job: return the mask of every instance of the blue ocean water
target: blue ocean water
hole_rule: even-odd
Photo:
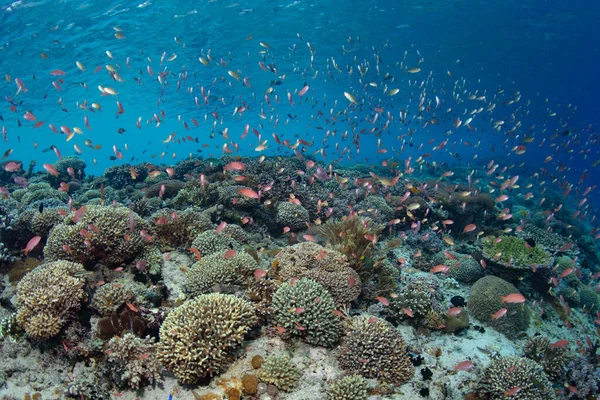
[[[574,192],[598,183],[593,165],[599,158],[596,137],[599,79],[596,72],[600,35],[597,23],[600,5],[590,1],[561,2],[544,0],[492,2],[394,1],[258,2],[213,1],[203,2],[87,2],[42,0],[7,3],[2,9],[1,24],[0,70],[7,75],[0,86],[6,99],[0,111],[7,134],[2,149],[15,149],[10,158],[41,164],[56,161],[54,152],[41,152],[55,144],[63,155],[76,155],[73,144],[82,149],[88,173],[98,174],[114,163],[137,162],[171,163],[194,154],[219,157],[226,142],[231,150],[237,143],[241,155],[258,155],[254,148],[267,139],[265,154],[292,154],[291,150],[276,144],[273,134],[293,144],[300,137],[312,143],[307,153],[324,150],[324,161],[376,164],[387,158],[402,163],[428,153],[439,163],[480,163],[507,158],[530,174],[545,168],[551,181],[575,183]],[[49,129],[48,124],[82,129],[71,141]],[[527,135],[536,137],[522,156],[511,151]],[[470,128],[453,126],[458,116],[464,122],[480,106],[486,111],[475,115]],[[29,92],[16,94],[15,78],[20,78]],[[119,94],[103,96],[97,86],[111,87]],[[344,96],[344,91],[353,94],[360,106],[353,106]],[[114,146],[123,153],[123,160],[111,160]],[[369,131],[384,126],[388,111],[393,119],[386,130]],[[360,131],[360,154],[351,136]],[[447,138],[448,145],[439,152],[432,149]],[[306,85],[311,87],[302,99],[296,93]],[[86,139],[103,148],[94,150],[83,143]],[[115,81],[107,66],[117,72],[123,82]],[[26,110],[34,114],[37,121],[24,120]],[[251,127],[247,139],[240,139],[247,123]],[[65,76],[50,76],[52,70],[64,70]],[[402,112],[407,112],[407,124],[399,123]],[[382,109],[379,120],[373,123],[376,108]],[[493,129],[500,120],[507,121],[497,130]],[[125,112],[117,115],[119,100]],[[246,107],[242,114],[234,112],[236,107]],[[391,89],[400,89],[397,95],[389,96]],[[212,59],[204,66],[198,58]],[[291,93],[294,105],[288,103],[287,93]],[[87,115],[91,130],[83,123]],[[418,74],[406,70],[419,67]],[[238,73],[240,81],[227,72]],[[194,141],[180,141],[189,135]]]

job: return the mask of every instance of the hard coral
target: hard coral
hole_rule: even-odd
[[[216,294],[206,294],[189,301],[175,309],[167,316],[160,329],[160,341],[157,348],[158,356],[165,367],[173,372],[181,383],[192,384],[205,377],[211,377],[223,371],[233,357],[233,351],[242,343],[244,336],[256,323],[256,318],[253,306],[249,303],[232,295]]]
[[[347,321],[346,333],[343,339],[338,357],[341,367],[367,378],[376,378],[386,383],[401,385],[407,382],[414,374],[414,368],[408,356],[406,343],[399,333],[386,321],[374,317],[363,316],[353,318]]]
[[[284,354],[272,354],[266,358],[259,371],[258,376],[261,381],[272,384],[279,389],[285,391],[289,391],[296,388],[300,373],[288,355]]]
[[[125,287],[121,284],[113,283],[108,283],[97,289],[92,300],[91,306],[102,315],[106,315],[112,312],[116,312],[127,302],[131,302],[134,300],[135,296],[133,292],[129,287]]]
[[[571,360],[567,347],[552,347],[549,338],[538,336],[528,338],[523,346],[524,356],[535,361],[542,366],[548,377],[552,380],[563,377],[567,370],[567,365]]]
[[[512,236],[503,236],[498,240],[489,240],[484,244],[483,255],[488,259],[505,266],[505,267],[524,270],[530,270],[533,265],[547,265],[551,260],[549,254],[544,251],[541,247],[535,246],[529,246],[523,239]]]
[[[151,217],[151,222],[159,238],[175,247],[185,249],[189,248],[196,237],[203,232],[213,228],[213,224],[206,215],[193,209],[187,209],[183,211],[175,211],[168,208],[164,208],[154,213]]]
[[[508,282],[500,278],[493,276],[487,276],[480,279],[472,286],[470,297],[468,303],[468,307],[474,317],[479,320],[488,324],[510,338],[514,338],[518,333],[527,329],[530,321],[530,312],[528,307],[523,304],[507,303],[502,302],[500,297],[519,292],[515,286]],[[505,316],[497,319],[492,319],[492,315],[503,308],[507,308],[507,312]]]
[[[218,234],[213,230],[200,233],[193,241],[191,247],[198,249],[202,257],[215,253],[225,251],[229,249],[238,249],[242,247],[236,240],[227,235],[222,232]]]
[[[273,319],[276,324],[285,328],[288,334],[298,336],[310,344],[322,346],[330,346],[338,341],[341,331],[341,324],[338,317],[334,315],[335,305],[331,296],[321,285],[309,279],[304,278],[295,282],[289,281],[283,284],[275,293],[272,303],[274,314]]]
[[[478,393],[485,396],[490,399],[498,400],[507,398],[506,392],[516,387],[520,388],[517,395],[519,399],[528,400],[555,399],[555,395],[551,383],[548,379],[541,366],[530,359],[517,357],[507,357],[495,359],[487,366],[479,383],[479,388]]]
[[[114,337],[108,343],[105,351],[108,355],[107,364],[107,368],[110,372],[118,386],[122,386],[126,385],[133,389],[137,389],[146,384],[151,384],[160,378],[161,374],[161,365],[156,354],[156,345],[153,338],[147,337],[142,339],[130,333],[127,333],[121,337]]]
[[[368,396],[368,384],[365,378],[359,375],[349,375],[332,382],[327,393],[327,400],[365,400]]]
[[[18,324],[26,331],[27,335],[33,339],[42,340],[56,336],[60,330],[79,309],[81,301],[84,295],[83,288],[85,280],[74,275],[85,272],[83,265],[62,260],[43,264],[27,274],[20,282],[17,287],[17,300],[18,304],[17,319]]]
[[[74,212],[67,216],[62,223],[56,225],[50,232],[44,251],[45,258],[51,260],[61,259],[91,264],[98,262],[110,265],[127,263],[132,260],[143,251],[146,244],[140,233],[144,229],[150,237],[150,225],[136,214],[124,207],[100,206],[89,206],[77,222],[74,221]],[[90,231],[90,225],[96,228]]]
[[[282,249],[277,256],[279,272],[279,277],[283,280],[295,278],[309,278],[324,286],[334,298],[336,304],[341,305],[347,304],[360,296],[361,282],[359,275],[349,265],[344,255],[335,250],[324,248],[316,243],[304,242]]]
[[[373,249],[372,241],[366,237],[379,235],[383,229],[384,225],[373,223],[370,219],[352,215],[336,221],[330,221],[315,228],[318,234],[326,238],[327,246],[347,256],[351,267],[362,275],[366,275],[363,269],[370,259]]]
[[[186,275],[187,277],[186,289],[191,296],[194,297],[211,291],[214,286],[220,284],[236,284],[241,283],[254,272],[257,267],[257,263],[251,256],[244,252],[237,252],[233,255],[228,255],[227,251],[220,251],[204,257],[189,268]]]
[[[279,225],[289,227],[291,231],[296,231],[306,229],[310,219],[309,212],[301,205],[285,201],[281,201],[277,204],[276,221]]]

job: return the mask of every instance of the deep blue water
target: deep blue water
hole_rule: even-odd
[[[75,155],[74,143],[82,149],[88,173],[97,174],[116,163],[149,161],[168,164],[193,154],[222,156],[225,142],[232,150],[237,142],[241,155],[293,154],[290,150],[276,144],[272,134],[293,144],[298,138],[313,142],[308,154],[325,147],[326,159],[317,154],[317,160],[374,163],[389,159],[400,162],[431,152],[431,161],[465,165],[470,162],[477,168],[493,159],[506,165],[523,163],[527,175],[546,168],[548,185],[554,179],[575,184],[573,194],[599,182],[593,162],[599,159],[598,144],[593,142],[599,119],[597,95],[600,85],[597,69],[600,59],[600,4],[593,1],[409,1],[243,2],[227,1],[187,2],[179,1],[91,2],[42,0],[4,6],[0,20],[0,71],[8,76],[0,85],[3,96],[12,96],[13,113],[10,101],[2,99],[0,111],[7,134],[1,150],[14,149],[11,159],[43,163],[57,161],[54,152],[42,152],[54,143],[64,155]],[[50,130],[48,124],[83,129],[70,141]],[[452,126],[458,116],[464,122],[472,110],[484,108],[471,123],[473,130]],[[522,156],[509,150],[521,143],[524,135],[536,137]],[[384,126],[389,111],[394,119],[378,139],[370,130]],[[254,127],[269,148],[260,154],[253,149],[260,143]],[[22,80],[29,92],[16,94],[15,77]],[[115,89],[117,96],[101,96],[99,85]],[[353,93],[361,106],[352,106],[343,93]],[[115,69],[124,82],[114,81],[105,65]],[[228,74],[230,70],[249,80],[249,87]],[[115,145],[123,154],[123,160],[110,160]],[[351,137],[361,130],[359,155]],[[400,124],[399,112],[407,111],[410,124]],[[306,83],[311,88],[302,99],[296,94]],[[94,151],[83,143],[87,139],[103,147]],[[210,52],[212,60],[207,67],[198,61]],[[411,119],[418,115],[420,96],[425,96],[421,118]],[[239,139],[247,123],[251,128],[246,140]],[[371,123],[378,107],[384,108],[376,124]],[[493,121],[506,121],[499,131],[493,131]],[[259,67],[260,61],[276,68],[276,73]],[[33,112],[37,121],[25,121],[25,111]],[[447,138],[448,144],[439,152],[432,149]],[[51,70],[65,70],[66,76],[50,76]],[[199,142],[177,142],[188,134]],[[244,105],[247,109],[241,117],[233,109]],[[89,110],[94,101],[102,106],[99,112]],[[266,103],[265,92],[271,84],[274,89]],[[172,132],[176,134],[173,142],[162,143]],[[117,100],[122,103],[125,113],[118,115]],[[115,26],[120,29],[124,39],[115,38]],[[357,66],[369,67],[362,78]],[[51,85],[60,78],[60,92]],[[400,93],[389,97],[389,90],[398,88]],[[405,70],[417,67],[422,71],[412,74]],[[76,61],[81,61],[86,71],[79,71]],[[292,93],[293,106],[288,103],[287,92]],[[91,130],[84,125],[84,115],[88,117]],[[34,130],[33,125],[41,120],[45,124]],[[228,128],[229,141],[221,135]],[[162,122],[157,128],[154,113]],[[203,86],[208,104],[201,97]],[[468,100],[471,95],[485,100]],[[142,130],[135,127],[140,117]]]

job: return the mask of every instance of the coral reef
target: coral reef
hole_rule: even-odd
[[[359,375],[349,375],[332,382],[327,393],[327,400],[362,400],[368,398],[368,385],[366,379]]]
[[[563,377],[567,370],[567,364],[571,361],[571,357],[566,347],[552,347],[549,339],[541,336],[527,338],[523,346],[523,352],[525,357],[534,360],[543,368],[549,379],[554,380],[558,378]]]
[[[513,338],[519,333],[527,329],[530,321],[530,313],[529,309],[525,304],[503,303],[500,297],[519,292],[516,287],[500,278],[493,276],[487,276],[478,280],[472,287],[468,303],[469,310],[475,318],[489,325],[504,334],[508,337]],[[506,315],[500,318],[495,319],[491,316],[503,308],[507,309]]]
[[[241,245],[236,240],[222,232],[218,234],[213,230],[200,233],[193,241],[191,247],[198,249],[202,257],[219,252],[223,252],[230,249],[241,249]]]
[[[152,241],[152,233],[148,223],[126,207],[98,206],[87,206],[85,211],[81,213],[81,209],[73,212],[66,217],[63,222],[56,225],[50,232],[44,251],[45,258],[49,260],[57,260],[61,259],[80,262],[86,265],[100,262],[109,265],[119,265],[131,261],[144,250],[146,243]],[[82,214],[78,218],[78,212]]]
[[[189,268],[186,274],[187,280],[185,287],[190,296],[193,297],[209,292],[216,285],[233,284],[237,284],[241,283],[253,273],[257,267],[257,263],[251,256],[244,252],[238,252],[231,250],[219,251],[208,255],[204,257]]]
[[[334,315],[335,305],[332,298],[323,286],[307,278],[291,280],[283,284],[275,293],[272,300],[273,318],[276,325],[285,328],[287,334],[301,337],[305,341],[313,345],[330,346],[338,341],[341,333],[341,324],[339,318]]]
[[[192,384],[205,377],[211,377],[223,371],[233,357],[233,350],[240,346],[246,333],[251,329],[256,322],[254,307],[249,303],[232,295],[216,294],[205,294],[188,301],[171,311],[161,326],[160,331],[160,340],[157,346],[157,354],[159,359],[168,370],[172,371],[181,383]]]
[[[295,388],[297,385],[300,374],[298,369],[287,354],[272,354],[265,359],[258,372],[258,378],[262,381],[272,384],[279,389],[285,391],[289,391]]]
[[[151,219],[153,227],[159,238],[177,248],[187,249],[192,246],[192,243],[199,234],[213,228],[213,224],[205,214],[193,209],[188,209],[181,211],[177,211],[167,208],[163,208],[151,215]]]
[[[343,368],[367,378],[376,378],[386,383],[401,385],[407,382],[414,375],[414,368],[408,356],[406,343],[400,334],[387,322],[375,317],[362,316],[349,319],[346,328],[338,356],[339,363]]]
[[[310,220],[310,216],[309,213],[302,205],[289,202],[278,202],[276,209],[276,222],[280,225],[289,227],[291,231],[296,231],[306,229],[307,225]]]
[[[551,383],[540,365],[530,359],[517,357],[504,357],[493,360],[485,369],[479,383],[478,393],[492,399],[504,399],[508,396],[504,393],[516,388],[520,388],[518,391],[518,398],[526,400],[552,399],[556,398]]]
[[[324,286],[334,298],[336,304],[343,305],[355,300],[360,294],[361,281],[359,276],[349,265],[344,255],[335,250],[324,248],[316,243],[304,242],[282,249],[276,256],[278,263],[278,275],[283,280],[288,280],[294,278],[309,278]]]
[[[105,351],[108,355],[106,368],[109,372],[118,386],[127,386],[133,389],[137,389],[144,385],[151,384],[161,378],[161,364],[157,357],[156,350],[157,346],[154,342],[154,339],[149,337],[144,338],[140,338],[130,333],[127,333],[121,337],[114,337],[107,343]]]
[[[69,320],[74,317],[79,308],[84,295],[83,288],[85,280],[76,276],[86,271],[81,264],[61,260],[43,264],[27,274],[19,283],[17,289],[18,293],[17,298],[18,306],[17,321],[31,339],[42,340],[56,336]]]
[[[91,306],[102,315],[106,315],[112,312],[116,312],[127,302],[134,302],[135,296],[134,292],[130,288],[118,283],[111,282],[103,285],[96,290],[92,299]]]

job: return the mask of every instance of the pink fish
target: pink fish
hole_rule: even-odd
[[[78,222],[83,215],[87,210],[86,206],[82,206],[81,208],[76,211],[74,216],[73,218],[73,222],[76,223]]]
[[[560,348],[565,347],[569,345],[569,343],[567,340],[563,339],[564,340],[559,340],[555,342],[550,345],[551,348]]]
[[[4,170],[7,172],[11,172],[18,171],[21,167],[22,163],[18,163],[11,161],[4,166]]]
[[[41,239],[41,236],[36,236],[29,240],[29,241],[26,246],[23,250],[25,256],[27,256],[29,252],[33,250],[39,243]]]
[[[564,278],[568,276],[576,270],[572,267],[570,267],[566,269],[560,274],[560,278]]]
[[[452,316],[456,316],[462,312],[463,310],[462,308],[458,307],[453,307],[448,310],[448,315]]]
[[[308,91],[310,87],[311,86],[307,85],[305,86],[298,92],[298,96],[301,97],[305,95]]]
[[[388,299],[382,296],[377,296],[376,298],[379,302],[385,306],[389,306],[389,302]]]
[[[465,226],[463,230],[463,233],[468,233],[473,231],[477,229],[477,226],[474,224],[469,224]]]
[[[435,274],[436,273],[444,273],[448,272],[449,268],[448,266],[441,264],[440,265],[436,265],[436,266],[430,269],[430,272]]]
[[[256,280],[259,280],[267,276],[267,272],[262,269],[259,268],[254,271],[254,276]]]
[[[225,171],[240,171],[245,170],[246,166],[244,163],[235,161],[227,164],[224,168]]]
[[[305,234],[304,233],[303,238],[306,240],[310,242],[316,243],[316,239],[311,235],[309,234]]]
[[[224,221],[222,221],[218,226],[216,229],[216,234],[220,234],[224,229],[227,225],[228,224]]]
[[[43,164],[43,168],[50,174],[56,177],[60,176],[59,175],[59,173],[53,165],[51,164],[45,163],[47,164]]]
[[[507,309],[506,308],[502,308],[495,313],[491,314],[492,319],[495,320],[500,318],[506,315],[507,311]]]
[[[522,294],[518,293],[513,293],[506,296],[501,296],[501,301],[504,303],[523,303],[527,300],[526,299]]]
[[[513,396],[520,392],[521,388],[522,387],[516,386],[504,392],[504,395],[507,396]]]
[[[259,194],[252,190],[253,189],[245,188],[240,188],[239,190],[238,188],[238,193],[246,197],[252,198],[254,199],[258,199],[260,198]]]
[[[453,367],[455,371],[466,371],[470,370],[474,366],[471,360],[466,360],[464,361],[463,361]]]

